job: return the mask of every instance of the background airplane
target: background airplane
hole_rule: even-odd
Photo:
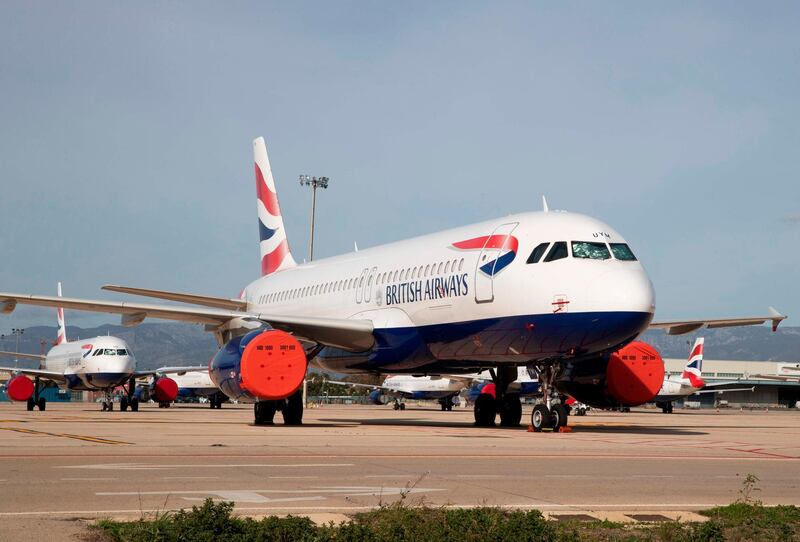
[[[398,410],[405,410],[405,404],[402,400],[434,400],[438,401],[443,411],[450,411],[457,402],[457,397],[470,384],[470,378],[466,376],[425,376],[403,375],[388,375],[381,385],[375,385],[351,382],[329,380],[328,383],[365,388],[373,390],[368,397],[373,404],[384,405],[389,400],[393,400],[393,409]]]
[[[37,360],[40,368],[0,367],[0,371],[10,372],[13,376],[6,385],[7,394],[12,400],[26,402],[29,412],[36,407],[43,412],[46,408],[46,400],[40,393],[43,381],[50,381],[74,391],[101,391],[105,395],[101,410],[114,410],[112,394],[115,388],[122,387],[127,391],[120,399],[120,409],[138,411],[139,399],[135,395],[136,379],[147,376],[153,376],[152,395],[159,401],[173,402],[178,392],[178,387],[174,380],[156,371],[137,371],[134,353],[123,339],[111,336],[100,336],[71,342],[67,340],[63,308],[57,308],[58,328],[56,343],[45,355],[28,354],[0,351],[0,355]],[[58,297],[61,297],[61,283],[58,283]]]
[[[704,348],[704,337],[698,337],[690,351],[688,361],[680,377],[673,377],[665,376],[662,386],[654,400],[656,406],[660,407],[664,413],[673,413],[673,401],[687,397],[694,394],[713,393],[721,393],[737,391],[753,391],[754,387],[740,388],[712,389],[718,387],[736,385],[737,381],[729,381],[706,383],[702,377],[702,367]]]
[[[559,401],[563,394],[595,407],[632,406],[652,401],[663,383],[664,368],[660,355],[652,346],[633,340],[648,328],[662,328],[675,335],[702,328],[772,323],[774,330],[785,317],[774,311],[760,317],[653,322],[655,295],[650,279],[624,238],[606,223],[582,214],[547,211],[522,213],[298,265],[291,255],[264,140],[258,137],[254,146],[262,276],[245,287],[236,299],[111,285],[106,290],[187,303],[192,307],[0,293],[0,311],[10,313],[18,303],[122,314],[122,325],[137,325],[149,317],[204,324],[222,346],[210,363],[211,380],[231,399],[254,402],[255,423],[270,424],[279,407],[287,424],[301,424],[303,408],[301,389],[309,359],[325,370],[340,373],[372,373],[441,374],[467,373],[494,367],[495,396],[483,392],[475,402],[474,413],[477,425],[493,425],[499,413],[501,425],[519,425],[522,413],[519,395],[507,392],[522,365],[539,380],[543,399],[530,416],[535,431],[567,424],[568,408]]]
[[[163,367],[155,370],[157,374],[163,374],[170,373],[170,377],[174,380],[178,388],[177,397],[182,398],[206,398],[211,409],[217,409],[221,408],[223,402],[227,401],[227,397],[217,388],[212,381],[207,370],[203,370],[181,371],[181,368]],[[152,390],[154,377],[148,377],[148,390]],[[169,406],[169,403],[167,403],[161,406]]]

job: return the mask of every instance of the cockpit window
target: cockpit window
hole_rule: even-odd
[[[572,241],[572,252],[574,258],[605,260],[611,257],[608,247],[605,243],[595,242]]]
[[[562,241],[563,242],[555,242],[547,255],[544,260],[544,262],[549,262],[565,258],[569,257],[568,256],[567,243]]]
[[[128,353],[126,349],[117,349],[117,355],[122,356],[128,355]]]
[[[546,242],[540,244],[534,248],[526,262],[527,264],[538,263],[539,261],[546,251],[546,250],[550,243]]]
[[[115,356],[117,352],[117,350],[115,349],[105,349],[104,351],[104,355],[109,356]]]
[[[610,246],[612,252],[614,256],[617,260],[630,261],[636,261],[637,259],[630,249],[628,245],[623,243],[611,243]]]
[[[103,349],[96,349],[92,355],[93,356],[95,356],[102,355],[104,351]]]

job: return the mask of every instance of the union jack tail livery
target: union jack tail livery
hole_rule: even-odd
[[[262,277],[297,265],[291,254],[280,210],[273,177],[263,136],[253,140],[254,151],[260,243],[261,269]]]
[[[703,388],[706,384],[702,379],[702,368],[704,341],[704,337],[698,337],[695,342],[689,357],[688,362],[682,374],[682,378],[688,380],[693,387],[698,388]]]
[[[67,342],[65,322],[63,308],[58,306],[57,311],[57,316],[58,330],[57,335],[56,344],[63,344]],[[62,283],[58,282],[57,287],[57,293],[58,297],[62,297],[62,289],[61,284]]]

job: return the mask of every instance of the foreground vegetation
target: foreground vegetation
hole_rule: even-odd
[[[328,541],[345,542],[446,541],[451,542],[502,541],[626,541],[678,542],[683,541],[800,541],[800,508],[793,506],[766,507],[757,503],[741,502],[703,512],[710,519],[702,523],[619,524],[608,522],[562,522],[548,521],[537,511],[505,511],[497,508],[451,509],[392,505],[354,516],[349,522],[319,526],[304,517],[269,517],[259,520],[233,516],[233,503],[216,503],[209,499],[203,505],[190,510],[164,514],[154,519],[129,522],[101,521],[93,528],[94,538],[99,541],[160,542],[247,542],[319,542]]]

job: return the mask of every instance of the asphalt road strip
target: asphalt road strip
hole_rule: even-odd
[[[34,430],[25,428],[5,427],[0,427],[0,430],[4,430],[40,436],[49,436],[74,439],[98,444],[119,445],[133,445],[134,443],[84,435],[80,435],[61,433],[56,433]]]

